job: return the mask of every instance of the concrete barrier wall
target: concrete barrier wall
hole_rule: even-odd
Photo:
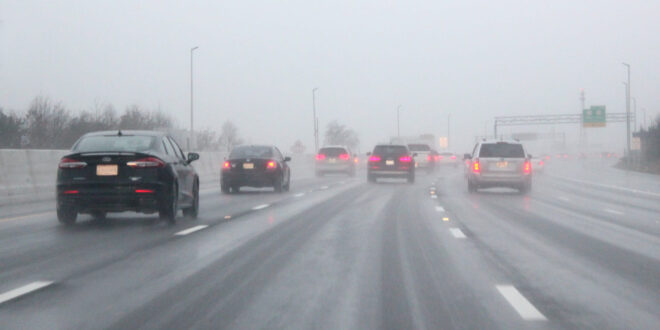
[[[62,156],[70,152],[66,150],[39,150],[17,149],[0,149],[0,206],[5,205],[54,199],[57,165]],[[219,152],[200,152],[200,159],[193,163],[200,177],[200,187],[204,189],[215,185],[219,187],[220,170],[227,153]],[[309,155],[294,157],[290,165],[294,176],[307,176],[312,173],[313,163],[313,157]]]

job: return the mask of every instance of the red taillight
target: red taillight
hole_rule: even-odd
[[[441,156],[437,155],[435,155],[434,158],[435,161],[439,161],[441,158]]]
[[[73,194],[77,194],[80,192],[77,190],[67,190],[62,192],[64,193],[62,194],[68,194],[66,195]]]
[[[451,159],[456,159],[457,158],[454,154],[453,156],[452,154]]]
[[[273,169],[277,168],[277,164],[276,162],[271,160],[272,161],[268,161],[266,168],[269,169]]]
[[[229,170],[231,167],[231,165],[229,161],[225,161],[223,164],[222,168],[224,169],[222,170]]]
[[[480,164],[478,160],[478,158],[473,164],[473,172],[476,173],[480,173]]]
[[[431,162],[433,159],[431,155],[428,155],[427,157],[427,161]]]
[[[544,162],[543,161],[539,161],[539,166],[543,166]]]
[[[316,156],[316,160],[321,161],[319,160],[324,160],[326,157],[326,155],[324,154],[317,154]]]
[[[127,162],[126,165],[133,168],[161,168],[165,166],[165,163],[161,160],[155,157],[146,157],[148,158],[144,158],[132,161]]]
[[[381,158],[382,157],[373,155],[369,157],[369,162],[380,162],[381,160]]]
[[[531,162],[527,161],[524,164],[524,173],[528,174],[531,173]]]
[[[341,160],[348,160],[350,159],[350,155],[348,154],[340,154],[339,157]]]
[[[88,164],[85,162],[69,158],[62,158],[59,164],[59,168],[62,169],[67,169],[82,168],[86,166]]]
[[[155,193],[155,191],[150,189],[137,189],[136,188],[135,193],[144,194],[148,194]]]
[[[413,159],[409,156],[403,156],[399,158],[399,161],[405,163],[410,163],[412,160]]]

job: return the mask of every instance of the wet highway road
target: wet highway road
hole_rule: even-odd
[[[107,222],[95,222],[84,216],[74,228],[58,225],[51,202],[7,208],[0,216],[0,329],[242,328],[414,329],[621,328],[651,329],[660,327],[660,190],[660,178],[648,175],[628,174],[600,163],[567,162],[551,164],[543,175],[536,175],[532,192],[526,196],[509,189],[490,189],[469,195],[460,169],[443,168],[430,175],[419,175],[414,186],[393,180],[369,185],[363,172],[355,178],[294,176],[290,193],[276,194],[265,190],[223,196],[215,185],[207,184],[201,195],[200,219],[192,220],[182,218],[174,227],[158,221],[154,216],[110,215]]]

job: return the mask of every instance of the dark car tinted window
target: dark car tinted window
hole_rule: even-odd
[[[337,157],[341,154],[345,154],[349,153],[344,148],[334,147],[324,147],[326,148],[322,148],[319,150],[319,154],[323,154],[327,156],[328,157]]]
[[[272,148],[265,146],[244,146],[240,147],[237,147],[232,150],[229,157],[233,159],[242,158],[272,158],[273,156]]]
[[[400,155],[408,153],[408,149],[404,146],[392,145],[380,145],[375,147],[373,153],[377,155]]]
[[[490,144],[482,144],[480,151],[479,157],[488,158],[524,158],[525,156],[523,148],[521,144],[501,143],[494,143]]]
[[[425,144],[409,144],[408,146],[411,152],[412,151],[429,151],[431,150],[429,146]]]
[[[158,150],[158,138],[154,136],[124,135],[120,136],[92,136],[84,137],[74,146],[73,151],[80,152],[140,152]]]

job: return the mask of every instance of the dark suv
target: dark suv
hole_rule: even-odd
[[[368,160],[367,177],[369,182],[375,182],[379,178],[405,178],[409,183],[413,183],[415,178],[415,163],[414,158],[415,154],[412,154],[406,145],[376,145],[372,153],[368,153],[369,158]]]

